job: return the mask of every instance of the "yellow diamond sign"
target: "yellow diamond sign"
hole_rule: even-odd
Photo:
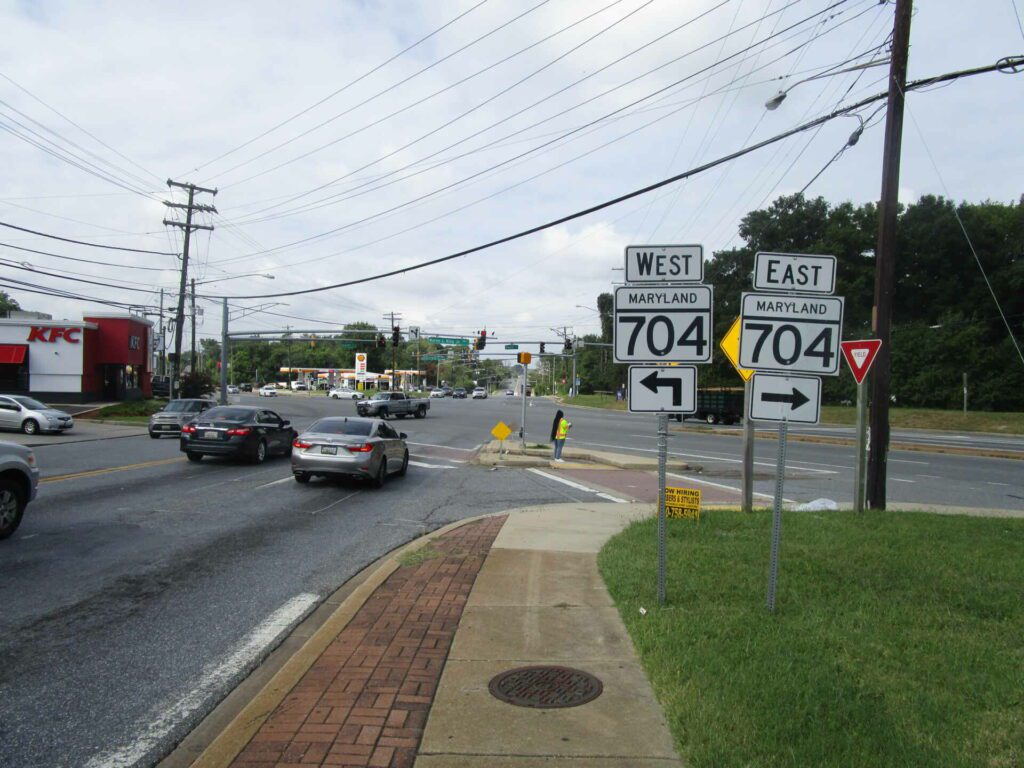
[[[512,430],[508,425],[503,422],[499,422],[491,431],[491,433],[497,440],[502,441],[506,440],[512,432]]]
[[[720,347],[735,369],[743,379],[744,381],[748,381],[756,372],[755,370],[742,368],[738,365],[741,320],[738,316],[731,325],[727,333],[720,341]]]

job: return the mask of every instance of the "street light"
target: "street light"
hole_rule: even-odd
[[[194,282],[193,285],[200,285],[221,282],[234,279],[252,277],[258,277],[272,280],[277,278],[273,274],[267,273],[248,273],[244,274],[239,274],[215,278]]]
[[[765,102],[765,108],[770,111],[774,111],[780,106],[787,96],[789,91],[801,84],[823,78],[889,64],[889,58],[872,61],[837,71],[827,71],[798,81],[784,89],[782,89],[775,95]]]

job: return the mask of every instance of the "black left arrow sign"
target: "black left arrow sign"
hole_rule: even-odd
[[[791,394],[764,392],[760,395],[763,402],[769,402],[786,403],[790,404],[792,411],[799,408],[810,401],[806,395],[794,386]]]
[[[651,391],[657,394],[659,388],[668,386],[672,388],[672,406],[681,406],[682,402],[682,382],[679,378],[673,377],[661,378],[657,372],[653,372],[644,378],[639,382]]]

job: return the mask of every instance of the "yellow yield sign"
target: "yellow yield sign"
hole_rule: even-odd
[[[737,317],[731,325],[728,331],[720,342],[720,347],[737,372],[746,382],[757,372],[752,369],[741,368],[738,363],[739,359],[739,350],[741,318]]]
[[[491,431],[491,433],[497,440],[502,441],[506,440],[512,432],[512,430],[508,425],[503,422],[499,421]]]

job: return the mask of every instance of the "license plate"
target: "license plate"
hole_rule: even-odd
[[[337,450],[338,450],[336,446],[321,446],[321,453],[325,455],[337,455]]]
[[[219,438],[219,433],[215,431],[205,431],[203,434],[203,439],[212,439],[214,440]]]

